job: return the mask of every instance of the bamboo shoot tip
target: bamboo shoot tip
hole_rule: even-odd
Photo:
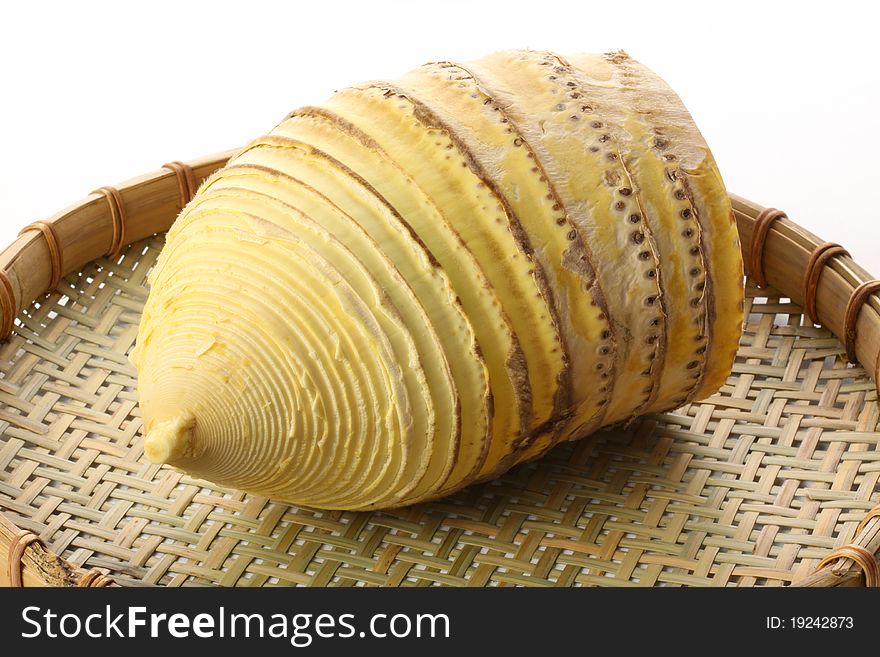
[[[182,414],[172,418],[154,423],[147,433],[144,443],[144,453],[149,460],[157,464],[170,463],[180,459],[188,450],[191,446],[195,420],[190,414]]]

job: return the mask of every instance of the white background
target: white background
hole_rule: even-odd
[[[487,2],[450,0],[418,1],[194,2],[153,0],[139,3],[5,3],[0,20],[0,246],[10,242],[23,224],[48,216],[102,184],[114,184],[174,159],[185,159],[234,147],[271,129],[291,108],[321,101],[336,89],[365,79],[390,77],[429,60],[475,58],[496,49],[524,47],[570,52],[624,49],[662,75],[680,93],[712,148],[730,191],[787,211],[791,217],[823,238],[843,243],[868,270],[880,275],[880,203],[875,199],[880,182],[880,59],[878,17],[870,2],[681,2],[508,0]]]

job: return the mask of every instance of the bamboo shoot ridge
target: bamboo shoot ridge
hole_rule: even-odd
[[[435,378],[442,374],[459,394],[447,402],[444,390],[436,394],[439,441],[450,430],[454,431],[448,450],[438,449],[431,468],[454,467],[459,471],[423,478],[435,482],[442,478],[457,483],[472,469],[482,453],[487,423],[485,372],[476,353],[471,328],[442,272],[402,228],[393,229],[397,221],[363,186],[356,196],[344,193],[353,183],[340,172],[329,176],[330,169],[307,167],[307,162],[320,163],[321,159],[305,158],[295,166],[296,177],[280,172],[274,165],[281,166],[277,149],[261,149],[251,152],[249,160],[259,155],[260,164],[242,162],[227,169],[222,180],[215,184],[241,186],[266,194],[277,193],[280,200],[293,204],[306,216],[323,216],[323,225],[354,250],[359,239],[367,239],[367,229],[382,240],[383,248],[375,241],[362,256],[383,287],[394,299],[399,308],[406,311],[410,325],[424,326],[425,330],[413,332],[420,344],[433,344],[432,349],[418,349],[434,365],[425,369],[426,375]],[[286,131],[289,135],[310,136],[313,141],[320,141],[320,126],[310,119],[300,117],[287,122]],[[400,304],[397,299],[409,289],[409,284],[419,303],[415,308],[408,308],[416,299]],[[397,269],[391,280],[385,280],[383,272]],[[446,430],[441,429],[450,419],[457,425]],[[389,257],[383,260],[384,250],[389,250]]]
[[[690,202],[700,227],[700,236],[705,266],[706,344],[707,356],[687,400],[701,399],[715,392],[724,382],[731,369],[738,347],[743,317],[743,267],[738,234],[728,195],[712,154],[702,135],[679,97],[660,77],[624,53],[611,53],[603,55],[579,55],[571,58],[573,63],[601,84],[615,86],[619,97],[629,97],[623,103],[633,116],[640,117],[653,128],[659,141],[655,152],[670,148],[664,155],[666,175],[680,183],[679,188]],[[698,362],[696,357],[687,363]],[[732,244],[738,252],[733,253]]]
[[[523,253],[510,231],[506,215],[496,195],[473,173],[463,152],[446,132],[426,125],[411,99],[373,85],[341,91],[327,103],[331,112],[352,127],[348,132],[367,135],[364,144],[373,144],[396,170],[407,173],[405,185],[418,191],[422,201],[410,212],[403,214],[449,276],[474,327],[480,349],[488,365],[494,411],[493,435],[483,469],[487,469],[515,448],[521,432],[551,416],[555,385],[547,385],[538,398],[532,394],[539,381],[553,381],[560,355],[530,362],[526,354],[536,355],[539,343],[552,344],[546,321],[534,321],[534,307],[515,318],[515,311],[539,296]],[[388,200],[403,201],[402,191],[373,175],[371,180]],[[549,361],[542,376],[532,378],[529,371],[540,370],[541,360]],[[537,409],[536,399],[548,400]]]
[[[197,419],[191,436],[196,440],[195,458],[172,463],[223,484],[259,487],[279,497],[302,494],[310,471],[332,468],[354,487],[365,489],[364,480],[389,483],[401,458],[390,458],[381,436],[400,436],[403,448],[409,443],[406,395],[388,376],[391,369],[380,364],[392,362],[376,332],[367,331],[363,307],[343,310],[335,304],[345,301],[359,303],[341,278],[309,268],[310,253],[273,251],[253,240],[234,245],[216,227],[229,210],[203,216],[213,224],[212,234],[195,231],[195,237],[182,244],[186,231],[177,236],[180,252],[173,255],[180,268],[163,267],[162,274],[177,284],[165,286],[160,279],[154,287],[160,311],[181,319],[177,326],[166,319],[156,324],[163,350],[151,350],[151,340],[145,343],[138,366],[143,378],[140,388],[148,436],[152,435],[152,421],[173,418],[176,410],[189,408]],[[224,322],[205,322],[204,326],[187,314],[204,315],[205,307],[192,308],[192,294],[230,304],[235,313]],[[242,289],[228,276],[218,276],[216,271],[236,253],[250,256],[248,268],[240,263],[234,268],[248,288]],[[186,355],[192,353],[207,333],[216,335],[217,345],[194,362],[187,362]],[[199,216],[191,207],[186,220],[197,225]],[[328,344],[327,335],[340,336],[339,345]],[[223,432],[227,427],[240,438],[234,441]],[[288,471],[276,472],[284,462],[295,466]],[[283,286],[285,271],[296,277]],[[351,461],[364,472],[356,478]],[[272,418],[280,418],[282,427],[270,425]],[[256,291],[272,290],[272,299]],[[287,314],[285,308],[298,308],[296,315]],[[245,349],[231,354],[233,344]],[[239,221],[227,219],[230,229]],[[194,393],[208,391],[208,399]],[[291,411],[296,419],[285,419]]]
[[[654,239],[662,265],[662,284],[665,296],[671,299],[687,299],[688,303],[666,304],[667,341],[665,358],[662,369],[656,368],[657,379],[652,398],[646,405],[656,411],[682,404],[697,384],[703,370],[707,348],[706,331],[708,301],[706,268],[699,215],[677,174],[669,166],[676,158],[683,163],[689,144],[681,145],[669,136],[664,121],[655,119],[655,110],[641,113],[634,105],[635,94],[621,84],[607,84],[612,79],[611,64],[604,58],[590,58],[574,71],[588,102],[594,105],[597,112],[606,117],[612,135],[623,145],[621,156],[630,172],[634,195],[640,198],[645,221]],[[573,62],[581,63],[579,57],[572,57]]]
[[[397,85],[409,95],[424,102],[430,99],[435,112],[445,124],[454,130],[484,170],[493,171],[499,194],[503,195],[532,239],[535,261],[541,265],[547,276],[561,331],[561,348],[566,352],[571,373],[567,392],[568,406],[577,410],[571,416],[583,423],[595,415],[608,400],[608,394],[595,394],[594,383],[601,373],[612,369],[613,346],[603,301],[592,284],[595,275],[582,241],[569,220],[541,160],[530,145],[530,139],[505,107],[510,102],[501,102],[489,81],[490,75],[472,64],[462,65],[445,62],[426,65],[404,76]],[[531,436],[519,449],[542,449],[553,442],[557,432],[551,430]]]
[[[336,161],[343,161],[364,180],[376,197],[394,211],[385,221],[358,221],[364,228],[372,231],[379,241],[387,244],[398,241],[388,234],[388,227],[397,227],[396,232],[401,238],[411,234],[426,253],[431,269],[427,279],[422,266],[416,268],[422,275],[409,274],[409,278],[436,328],[460,392],[462,430],[461,443],[454,469],[443,489],[453,489],[479,469],[488,453],[487,430],[505,436],[503,422],[496,421],[489,428],[492,402],[485,358],[491,359],[494,349],[483,349],[475,342],[478,335],[488,347],[504,345],[496,336],[487,340],[485,330],[492,329],[497,302],[482,306],[475,297],[486,297],[491,288],[478,278],[462,280],[461,276],[479,274],[452,231],[444,232],[445,218],[401,167],[397,166],[373,139],[350,122],[326,109],[311,107],[297,111],[275,129],[274,133],[309,143]],[[407,249],[394,248],[395,259],[401,266],[407,266]],[[479,316],[482,320],[473,326],[468,319],[468,309],[471,316]],[[497,379],[490,387],[498,394]],[[457,265],[447,269],[444,263]]]
[[[560,202],[574,228],[592,252],[599,287],[608,301],[612,331],[618,331],[614,377],[599,387],[613,386],[615,390],[604,416],[605,423],[626,419],[652,391],[651,373],[655,358],[664,340],[663,303],[659,282],[657,253],[650,232],[645,228],[639,201],[620,153],[625,146],[614,140],[604,117],[597,114],[574,75],[545,53],[529,52],[504,52],[491,55],[472,67],[480,78],[493,90],[536,152],[537,161],[542,162],[559,196]],[[579,394],[592,393],[595,388],[590,387]]]
[[[398,271],[392,261],[384,258],[379,245],[370,242],[368,236],[354,219],[342,212],[341,206],[346,206],[363,222],[375,227],[386,218],[377,215],[379,207],[340,170],[336,171],[321,165],[326,161],[300,150],[301,156],[280,158],[277,148],[263,147],[248,153],[250,159],[260,153],[264,161],[271,162],[274,154],[278,165],[291,167],[298,177],[282,178],[282,172],[267,166],[256,168],[244,163],[244,157],[208,184],[206,195],[228,207],[243,203],[254,211],[266,204],[270,206],[276,221],[305,238],[315,250],[324,251],[328,244],[338,242],[337,248],[356,249],[367,268],[377,279],[366,284],[385,291],[406,326],[423,326],[425,330],[411,332],[418,349],[409,351],[408,364],[415,373],[413,395],[425,390],[424,401],[437,407],[437,413],[430,407],[425,420],[416,413],[414,453],[418,455],[411,467],[420,462],[423,476],[412,473],[406,477],[407,484],[396,495],[404,498],[425,479],[435,483],[448,477],[458,450],[459,429],[457,401],[454,397],[453,383],[446,365],[445,354],[422,307],[417,305],[406,280],[418,283],[423,280],[424,262],[406,278]],[[395,252],[395,261],[405,266],[407,257],[415,254],[415,244]],[[344,276],[352,283],[364,277],[362,273],[347,271]],[[335,194],[339,207],[318,192],[319,187],[330,194]],[[393,341],[406,337],[399,329],[389,329]],[[331,496],[337,492],[325,484],[321,496]],[[365,286],[359,294],[367,298],[373,293]],[[309,216],[324,217],[320,228]],[[275,180],[267,180],[269,170],[277,172]],[[420,359],[431,361],[432,367],[422,367]],[[328,253],[327,258],[338,262],[342,261]],[[456,336],[449,326],[445,334]]]

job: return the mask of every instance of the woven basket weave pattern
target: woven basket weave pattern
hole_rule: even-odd
[[[799,309],[771,290],[748,289],[746,329],[733,374],[719,394],[702,402],[557,447],[542,460],[518,467],[496,481],[475,486],[439,502],[388,512],[359,513],[310,510],[222,489],[143,460],[134,371],[125,355],[135,342],[140,311],[146,298],[145,278],[163,243],[157,236],[127,247],[118,263],[101,259],[62,281],[59,292],[37,302],[22,315],[14,338],[0,349],[0,505],[15,525],[39,533],[53,550],[78,566],[103,569],[122,584],[205,585],[538,585],[780,585],[805,576],[833,548],[849,541],[866,512],[875,504],[880,465],[877,394],[865,371],[847,364],[839,341],[825,329],[812,327]]]

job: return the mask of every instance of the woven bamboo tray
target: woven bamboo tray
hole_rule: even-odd
[[[495,481],[471,487],[441,501],[388,512],[331,512],[302,508],[218,487],[144,460],[134,370],[127,360],[147,292],[144,279],[163,245],[163,235],[201,181],[226,161],[231,151],[184,164],[176,162],[114,188],[102,188],[74,206],[28,228],[0,256],[0,332],[10,339],[0,346],[0,584],[84,586],[129,585],[634,586],[877,585],[880,542],[880,409],[874,380],[880,352],[880,299],[872,294],[880,286],[839,247],[826,244],[776,212],[733,196],[747,270],[746,326],[732,376],[714,397],[557,447],[542,460],[521,465]]]

